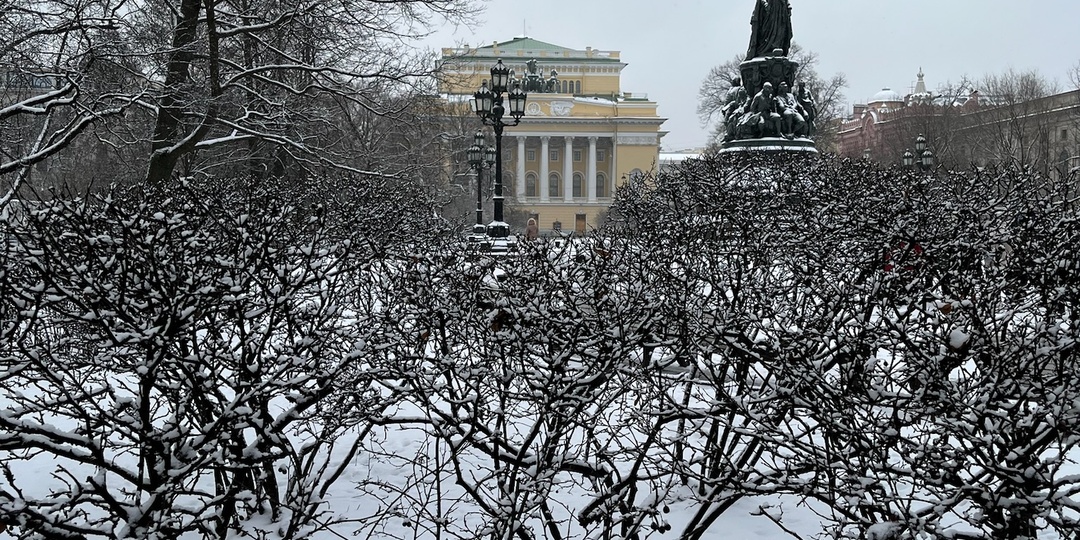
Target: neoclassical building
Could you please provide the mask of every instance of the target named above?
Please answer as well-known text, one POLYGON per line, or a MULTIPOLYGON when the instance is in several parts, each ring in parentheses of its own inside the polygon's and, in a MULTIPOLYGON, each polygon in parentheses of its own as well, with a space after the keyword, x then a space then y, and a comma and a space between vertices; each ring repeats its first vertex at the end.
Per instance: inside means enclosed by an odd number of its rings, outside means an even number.
POLYGON ((628 65, 620 59, 619 52, 593 49, 577 50, 550 44, 526 37, 482 47, 445 48, 441 51, 445 78, 440 93, 453 102, 466 102, 490 75, 490 69, 499 60, 513 70, 512 77, 531 81, 525 115, 519 126, 506 128, 503 139, 504 193, 507 199, 536 219, 541 231, 558 228, 583 232, 597 225, 602 212, 608 208, 615 188, 629 176, 654 170, 657 165, 664 118, 657 116, 657 104, 644 96, 622 91, 620 83, 621 72, 628 65))

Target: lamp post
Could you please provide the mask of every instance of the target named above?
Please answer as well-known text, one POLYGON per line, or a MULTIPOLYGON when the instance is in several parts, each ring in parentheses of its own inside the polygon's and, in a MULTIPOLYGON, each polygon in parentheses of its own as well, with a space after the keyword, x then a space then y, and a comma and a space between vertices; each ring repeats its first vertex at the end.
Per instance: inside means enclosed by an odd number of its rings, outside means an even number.
POLYGON ((916 139, 915 145, 918 162, 921 168, 925 171, 933 167, 934 163, 934 154, 929 150, 926 137, 921 134, 916 139))
POLYGON ((486 230, 483 221, 483 210, 482 206, 483 194, 483 171, 485 167, 490 169, 494 168, 496 157, 496 151, 494 147, 486 145, 485 135, 481 129, 474 134, 474 144, 467 149, 467 160, 476 175, 476 222, 473 228, 474 233, 483 234, 486 230))
POLYGON ((504 221, 503 210, 502 153, 502 136, 504 128, 518 125, 523 117, 527 95, 521 88, 519 81, 514 81, 513 88, 509 90, 510 78, 510 70, 499 60, 491 70, 490 88, 486 80, 474 95, 472 103, 473 108, 484 124, 493 128, 495 135, 494 193, 493 197, 494 209, 493 221, 488 227, 488 236, 495 238, 505 238, 509 236, 509 226, 504 221))
POLYGON ((932 168, 935 160, 933 152, 928 149, 928 143, 926 137, 921 134, 915 139, 915 153, 906 148, 901 157, 901 163, 905 169, 912 169, 917 164, 921 170, 926 171, 932 168))

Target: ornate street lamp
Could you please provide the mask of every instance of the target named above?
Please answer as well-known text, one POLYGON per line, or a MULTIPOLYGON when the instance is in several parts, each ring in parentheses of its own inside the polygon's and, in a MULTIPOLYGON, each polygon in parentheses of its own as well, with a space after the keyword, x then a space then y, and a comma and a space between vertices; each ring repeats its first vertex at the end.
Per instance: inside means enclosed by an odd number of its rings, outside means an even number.
POLYGON ((504 238, 509 236, 509 226, 504 221, 503 210, 502 153, 502 136, 504 128, 519 125, 524 113, 527 96, 518 81, 514 81, 513 88, 507 92, 510 81, 510 70, 499 60, 491 70, 491 86, 485 81, 475 94, 472 103, 472 108, 485 124, 493 128, 495 135, 494 196, 494 219, 488 228, 489 237, 504 238))
POLYGON ((915 138, 915 151, 913 152, 909 149, 905 149, 901 157, 901 163, 905 169, 913 169, 917 164, 920 169, 925 171, 929 170, 934 166, 935 158, 933 152, 928 149, 928 143, 927 139, 924 135, 920 134, 915 138))
POLYGON ((914 166, 915 158, 914 154, 912 153, 910 149, 905 149, 902 155, 901 161, 904 168, 906 169, 910 169, 914 166))
POLYGON ((476 189, 477 194, 476 203, 476 223, 473 228, 473 233, 482 234, 487 230, 483 223, 482 209, 483 187, 483 168, 493 169, 496 158, 495 148, 487 145, 483 131, 479 129, 474 136, 474 144, 467 149, 467 159, 470 166, 475 171, 477 184, 476 189))
POLYGON ((927 170, 931 169, 934 165, 934 160, 935 160, 933 152, 929 150, 925 150, 920 157, 920 163, 923 170, 927 170))

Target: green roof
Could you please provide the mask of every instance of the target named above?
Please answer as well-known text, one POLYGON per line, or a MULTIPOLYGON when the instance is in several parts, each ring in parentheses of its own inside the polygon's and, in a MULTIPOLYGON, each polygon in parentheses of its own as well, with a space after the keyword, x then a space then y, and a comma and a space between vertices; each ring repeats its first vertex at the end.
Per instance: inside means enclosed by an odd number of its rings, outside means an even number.
MULTIPOLYGON (((500 49, 513 50, 540 51, 575 51, 572 49, 544 42, 528 37, 517 37, 511 40, 497 44, 500 49)), ((479 49, 493 49, 495 45, 490 45, 479 49)))
POLYGON ((467 47, 463 49, 457 49, 455 54, 444 54, 444 59, 451 58, 459 62, 494 58, 499 56, 512 57, 533 57, 541 63, 560 62, 621 64, 621 60, 616 56, 609 55, 610 51, 603 51, 595 50, 591 53, 586 50, 573 49, 537 40, 529 37, 519 36, 511 40, 473 49, 467 47), (499 54, 494 54, 497 48, 499 54))

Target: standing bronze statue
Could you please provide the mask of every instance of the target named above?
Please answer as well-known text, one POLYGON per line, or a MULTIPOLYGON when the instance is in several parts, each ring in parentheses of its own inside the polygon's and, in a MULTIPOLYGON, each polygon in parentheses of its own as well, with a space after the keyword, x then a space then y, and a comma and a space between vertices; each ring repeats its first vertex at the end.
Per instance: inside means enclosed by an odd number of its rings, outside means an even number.
POLYGON ((791 8, 788 0, 758 0, 751 21, 752 30, 750 43, 746 58, 748 60, 759 57, 772 56, 775 49, 780 49, 785 57, 789 53, 792 37, 791 8))

